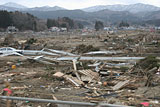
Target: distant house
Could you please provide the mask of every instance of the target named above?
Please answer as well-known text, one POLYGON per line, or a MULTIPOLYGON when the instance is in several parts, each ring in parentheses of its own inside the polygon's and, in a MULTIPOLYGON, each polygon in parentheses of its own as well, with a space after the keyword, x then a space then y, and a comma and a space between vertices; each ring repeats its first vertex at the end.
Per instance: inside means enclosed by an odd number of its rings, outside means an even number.
POLYGON ((160 30, 160 27, 155 27, 155 30, 160 30))
POLYGON ((105 32, 106 31, 110 31, 112 29, 109 27, 104 27, 105 32))
POLYGON ((108 34, 112 34, 118 31, 117 30, 117 29, 113 27, 104 27, 104 31, 107 31, 108 34))
POLYGON ((10 32, 18 32, 19 30, 14 26, 8 26, 7 30, 5 31, 10 32))
POLYGON ((67 31, 67 28, 63 28, 65 27, 59 29, 61 30, 59 31, 63 32, 67 31))

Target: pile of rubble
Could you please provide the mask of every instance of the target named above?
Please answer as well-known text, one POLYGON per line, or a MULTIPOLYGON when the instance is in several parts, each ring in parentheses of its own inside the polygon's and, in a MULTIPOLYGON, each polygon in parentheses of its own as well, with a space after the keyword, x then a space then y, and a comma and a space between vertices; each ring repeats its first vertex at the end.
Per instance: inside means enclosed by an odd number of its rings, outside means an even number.
POLYGON ((76 61, 73 61, 73 63, 74 71, 69 75, 62 72, 58 72, 53 75, 56 77, 63 78, 68 81, 76 87, 83 87, 89 89, 89 91, 83 93, 87 98, 87 99, 95 101, 105 101, 108 103, 115 103, 119 102, 120 104, 133 106, 137 106, 137 105, 142 103, 143 102, 147 102, 151 105, 155 107, 159 105, 159 100, 160 95, 158 91, 157 90, 160 86, 160 70, 158 69, 159 65, 158 66, 159 61, 154 57, 148 57, 142 60, 137 64, 125 71, 117 70, 113 67, 112 69, 110 68, 107 69, 107 63, 102 63, 104 64, 97 63, 93 65, 99 65, 99 68, 97 72, 96 68, 94 69, 87 69, 77 70, 76 63, 76 61), (148 66, 149 67, 144 69, 144 66, 148 66), (153 94, 149 92, 152 90, 153 94), (149 95, 145 93, 150 93, 151 94, 149 95), (144 89, 146 91, 140 91, 144 89), (150 65, 145 65, 148 64, 150 65))

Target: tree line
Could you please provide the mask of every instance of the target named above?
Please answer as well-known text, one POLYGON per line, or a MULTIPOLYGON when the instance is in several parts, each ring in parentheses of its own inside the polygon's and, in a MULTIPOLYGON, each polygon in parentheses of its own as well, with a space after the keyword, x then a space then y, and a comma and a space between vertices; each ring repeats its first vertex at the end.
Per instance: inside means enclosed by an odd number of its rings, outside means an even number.
POLYGON ((77 22, 73 20, 68 17, 62 17, 64 18, 52 19, 47 19, 47 26, 48 28, 53 27, 63 27, 69 29, 82 29, 83 27, 83 25, 79 23, 77 23, 77 22))
MULTIPOLYGON (((13 26, 12 25, 19 29, 21 31, 26 30, 30 30, 37 31, 46 30, 47 28, 54 27, 63 27, 69 29, 81 29, 83 28, 83 24, 79 23, 79 22, 69 18, 70 17, 64 17, 56 19, 47 19, 47 21, 41 20, 34 16, 28 13, 24 13, 16 11, 15 12, 11 12, 3 11, 4 10, 0 11, 0 29, 5 29, 9 26, 13 26)), ((96 30, 96 31, 100 30, 104 28, 103 22, 99 21, 96 21, 94 26, 96 30)), ((119 27, 129 27, 129 24, 127 22, 121 21, 123 22, 119 23, 119 27)))
POLYGON ((0 11, 0 29, 5 29, 9 26, 14 26, 20 30, 20 31, 29 30, 37 31, 46 30, 46 29, 54 26, 59 27, 64 27, 68 29, 74 29, 81 28, 79 29, 83 28, 83 25, 75 21, 74 20, 67 17, 60 18, 56 19, 49 19, 46 21, 39 19, 36 17, 28 13, 24 13, 16 11, 14 12, 2 11, 4 10, 0 11))
POLYGON ((0 11, 0 28, 6 28, 11 25, 12 25, 13 21, 9 12, 5 11, 0 11))

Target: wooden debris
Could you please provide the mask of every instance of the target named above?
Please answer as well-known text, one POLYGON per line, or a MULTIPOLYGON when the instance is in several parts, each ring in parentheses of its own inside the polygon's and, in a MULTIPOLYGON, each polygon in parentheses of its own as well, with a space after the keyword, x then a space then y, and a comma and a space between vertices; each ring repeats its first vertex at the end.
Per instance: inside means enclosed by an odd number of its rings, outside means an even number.
POLYGON ((114 79, 121 81, 124 81, 129 79, 130 77, 131 76, 126 76, 120 75, 122 76, 118 76, 117 78, 114 79))
POLYGON ((11 87, 12 90, 19 90, 29 88, 26 86, 22 87, 11 87))
POLYGON ((73 77, 69 75, 65 75, 64 78, 69 81, 77 87, 81 87, 80 86, 85 84, 80 80, 79 80, 75 77, 73 77))
POLYGON ((55 73, 53 76, 60 77, 58 78, 63 77, 64 78, 73 84, 77 87, 79 87, 84 84, 81 80, 77 79, 77 78, 70 75, 66 75, 60 72, 55 73))
POLYGON ((155 67, 153 68, 147 72, 147 80, 145 84, 145 86, 149 86, 148 87, 152 85, 153 76, 157 71, 157 67, 155 67))
POLYGON ((73 66, 75 71, 77 71, 77 69, 76 62, 78 61, 74 60, 73 61, 73 66))
POLYGON ((93 78, 97 80, 99 80, 99 74, 96 72, 91 71, 93 70, 78 70, 78 72, 89 77, 93 78))
POLYGON ((131 80, 127 80, 122 82, 117 83, 114 87, 111 88, 114 90, 118 90, 122 88, 127 85, 130 81, 131 80))
POLYGON ((95 82, 95 80, 93 80, 93 78, 83 75, 81 76, 81 80, 89 83, 91 82, 95 82))
POLYGON ((77 73, 77 69, 76 62, 78 61, 74 60, 73 61, 73 65, 75 74, 79 80, 81 80, 79 74, 77 73))

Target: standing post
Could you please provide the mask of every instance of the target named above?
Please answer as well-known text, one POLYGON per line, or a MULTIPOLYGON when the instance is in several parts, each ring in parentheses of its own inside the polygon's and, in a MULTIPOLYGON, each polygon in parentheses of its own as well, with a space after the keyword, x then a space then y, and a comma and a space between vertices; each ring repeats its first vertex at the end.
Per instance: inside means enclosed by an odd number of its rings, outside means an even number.
POLYGON ((77 72, 77 68, 76 64, 77 60, 72 60, 73 62, 73 66, 75 74, 79 80, 81 80, 79 74, 77 72))

